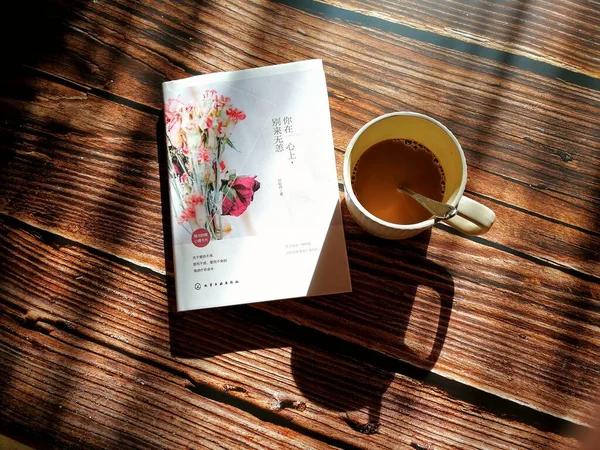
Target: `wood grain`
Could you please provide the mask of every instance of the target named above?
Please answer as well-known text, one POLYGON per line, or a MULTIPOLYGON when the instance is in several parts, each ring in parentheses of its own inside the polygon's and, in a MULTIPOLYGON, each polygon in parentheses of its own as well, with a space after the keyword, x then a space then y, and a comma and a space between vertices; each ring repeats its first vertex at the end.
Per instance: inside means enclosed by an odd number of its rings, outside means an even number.
POLYGON ((567 1, 554 1, 538 0, 525 2, 510 0, 496 1, 492 3, 476 0, 460 2, 450 0, 421 2, 417 3, 407 1, 339 0, 316 0, 322 3, 358 13, 368 17, 382 19, 391 23, 404 25, 414 29, 431 32, 438 36, 442 36, 531 58, 596 77, 600 76, 600 42, 596 39, 597 27, 600 22, 600 10, 597 4, 583 0, 567 1))
POLYGON ((370 30, 355 25, 323 20, 278 4, 214 3, 202 6, 179 3, 177 7, 166 8, 154 3, 143 5, 108 2, 101 5, 91 4, 74 12, 56 33, 64 34, 61 47, 30 64, 57 75, 135 102, 141 107, 162 108, 159 80, 179 78, 188 74, 238 69, 313 57, 324 58, 328 78, 336 147, 343 150, 352 135, 362 124, 379 114, 400 109, 417 111, 432 115, 448 125, 463 144, 471 171, 480 170, 496 181, 494 190, 488 190, 486 181, 476 184, 477 192, 499 201, 597 233, 599 163, 596 149, 600 144, 600 132, 595 119, 600 113, 600 93, 501 64, 377 30, 370 30), (231 30, 235 30, 240 39, 232 41, 231 30), (275 25, 267 18, 278 17, 275 25))
MULTIPOLYGON (((599 343, 593 330, 598 326, 598 285, 502 249, 435 229, 428 243, 426 235, 412 241, 385 244, 362 233, 347 214, 344 218, 355 291, 352 295, 260 306, 256 307, 425 367, 435 363, 434 371, 504 397, 514 399, 559 416, 585 423, 597 384, 599 343), (430 361, 415 357, 429 352, 440 312, 439 289, 454 303, 447 335, 441 355, 430 361), (422 314, 403 343, 409 322, 405 309, 415 297, 414 309, 422 314), (439 282, 438 288, 427 281, 431 270, 439 282), (569 381, 576 378, 582 381, 573 387, 569 381)), ((26 85, 38 100, 26 101, 17 99, 8 103, 16 110, 30 112, 21 131, 7 129, 17 137, 3 172, 0 185, 7 201, 3 213, 164 274, 159 179, 153 135, 156 118, 87 93, 83 101, 76 90, 32 76, 26 85), (52 139, 43 140, 47 129, 53 130, 52 139), (43 174, 43 179, 30 176, 34 173, 43 174), (68 126, 61 121, 69 116, 68 126), (127 115, 127 120, 114 119, 127 115)), ((532 219, 525 215, 509 213, 514 227, 528 228, 532 219)), ((540 220, 556 237, 572 232, 551 222, 540 220)), ((523 234, 540 248, 536 255, 542 255, 542 232, 523 234)), ((510 234, 502 237, 500 231, 519 229, 500 226, 498 236, 511 248, 518 245, 510 234)), ((582 235, 579 242, 586 248, 586 236, 582 235)), ((572 259, 576 260, 578 250, 574 247, 572 259)), ((553 254, 559 265, 562 256, 553 254)))
POLYGON ((20 98, 8 104, 8 93, 3 97, 5 125, 2 129, 4 148, 1 158, 4 169, 1 174, 3 189, 0 210, 29 222, 44 222, 47 229, 68 230, 69 236, 78 236, 79 241, 95 248, 104 248, 117 255, 145 266, 164 266, 161 232, 160 186, 158 176, 156 141, 156 117, 100 98, 96 96, 38 78, 32 83, 21 83, 21 75, 17 74, 4 85, 20 98), (20 89, 12 90, 19 83, 20 89), (28 130, 21 134, 17 130, 28 130))
POLYGON ((294 301, 257 304, 257 308, 427 368, 434 364, 432 371, 503 397, 519 401, 556 415, 587 423, 586 413, 593 405, 599 388, 597 384, 599 342, 595 337, 600 318, 598 311, 599 285, 580 280, 553 269, 511 257, 496 249, 483 247, 457 236, 453 239, 436 231, 409 242, 384 243, 362 231, 345 212, 344 219, 353 286, 353 294, 294 301), (449 323, 439 355, 432 360, 440 334, 444 307, 451 308, 449 323), (582 373, 575 376, 580 382, 575 386, 570 380, 580 368, 582 373))
MULTIPOLYGON (((28 23, 4 14, 9 69, 2 72, 0 207, 3 222, 1 276, 0 376, 9 381, 0 388, 0 427, 26 434, 32 418, 41 424, 32 434, 55 439, 53 446, 182 447, 191 440, 201 446, 238 446, 238 436, 278 446, 388 448, 392 446, 419 448, 573 448, 575 443, 566 420, 588 424, 600 382, 598 259, 600 168, 599 91, 560 80, 560 71, 542 74, 405 36, 390 29, 351 23, 342 17, 327 20, 281 4, 261 2, 131 2, 109 1, 84 3, 58 1, 29 8, 25 3, 16 5, 28 23), (355 293, 167 317, 163 231, 162 223, 156 126, 161 105, 160 81, 198 73, 251 67, 313 57, 325 59, 338 165, 350 136, 366 121, 384 112, 408 108, 433 115, 449 126, 463 143, 470 167, 468 193, 496 210, 499 222, 486 237, 466 239, 441 229, 403 243, 384 243, 364 234, 344 212, 355 293), (15 39, 25 27, 38 45, 29 48, 26 40, 15 39), (97 422, 85 415, 93 410, 103 410, 97 422), (56 406, 69 405, 63 419, 56 406), (42 390, 47 379, 56 391, 42 390), (209 424, 198 424, 206 414, 212 418, 209 424)), ((594 42, 575 34, 576 23, 562 28, 582 51, 567 54, 559 36, 550 36, 545 61, 585 74, 598 73, 594 42)), ((529 32, 500 50, 538 58, 531 48, 554 13, 544 11, 529 32)), ((424 15, 440 14, 441 20, 454 20, 451 3, 424 4, 424 15)), ((494 23, 488 36, 492 50, 501 37, 494 23)), ((511 5, 501 2, 492 12, 502 17, 511 5)), ((398 20, 397 9, 389 10, 390 21, 398 20)), ((427 19, 425 27, 441 26, 427 19)), ((536 0, 531 11, 544 6, 536 0)))
MULTIPOLYGON (((101 248, 131 261, 163 271, 163 246, 160 228, 155 225, 161 223, 156 140, 157 117, 45 79, 34 72, 25 71, 6 82, 6 87, 21 83, 21 90, 7 92, 4 97, 6 119, 0 129, 5 137, 5 169, 0 176, 0 187, 5 194, 0 210, 33 224, 69 236, 95 248, 101 248), (11 119, 12 112, 20 115, 26 126, 11 119), (51 139, 46 130, 54 130, 51 139), (63 123, 66 114, 69 118, 68 123, 63 123), (44 174, 37 178, 31 174, 44 174)), ((485 241, 512 249, 568 271, 574 270, 593 276, 599 272, 600 249, 594 244, 598 234, 532 215, 526 210, 516 210, 503 202, 492 202, 494 193, 502 194, 507 188, 503 177, 472 168, 468 194, 489 193, 481 201, 496 210, 499 222, 485 237, 485 241)), ((546 206, 551 212, 569 208, 565 202, 555 204, 543 194, 531 198, 520 184, 511 196, 522 194, 523 201, 546 206)), ((343 154, 338 151, 336 158, 340 175, 343 154)))
POLYGON ((0 389, 0 425, 28 429, 40 438, 55 438, 53 447, 70 446, 92 448, 178 448, 222 446, 229 447, 307 447, 342 446, 346 448, 494 448, 573 448, 575 430, 562 421, 537 422, 541 415, 527 425, 526 409, 516 407, 499 416, 408 375, 390 373, 375 360, 349 358, 335 348, 328 348, 327 338, 309 343, 283 323, 253 313, 250 307, 238 307, 167 316, 167 288, 164 276, 121 264, 111 256, 84 249, 79 244, 21 225, 11 218, 0 220, 0 250, 9 257, 0 261, 0 289, 3 300, 0 310, 0 373, 6 382, 0 389), (369 435, 356 430, 356 424, 370 421, 378 425, 377 433, 369 435))
POLYGON ((18 427, 36 436, 39 448, 96 448, 103 449, 176 448, 187 449, 192 446, 206 448, 318 448, 324 444, 302 434, 280 426, 268 424, 237 408, 191 393, 185 381, 138 360, 129 358, 119 352, 72 335, 42 321, 35 329, 24 328, 22 324, 3 315, 0 320, 0 350, 3 360, 12 363, 0 365, 0 373, 9 383, 0 390, 2 409, 0 423, 4 427, 18 427))

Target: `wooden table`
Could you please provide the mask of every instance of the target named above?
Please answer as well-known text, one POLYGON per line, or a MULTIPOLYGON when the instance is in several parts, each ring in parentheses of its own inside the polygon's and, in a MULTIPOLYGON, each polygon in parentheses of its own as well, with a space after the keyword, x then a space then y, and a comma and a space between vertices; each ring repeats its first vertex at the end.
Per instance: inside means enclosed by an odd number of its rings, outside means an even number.
POLYGON ((57 1, 17 2, 2 18, 3 45, 0 189, 0 433, 38 448, 302 448, 522 449, 575 449, 596 419, 600 384, 600 4, 596 1, 504 0, 500 2, 334 0, 220 1, 97 0, 82 2, 57 1), (383 241, 361 232, 344 207, 344 220, 354 293, 176 314, 168 313, 172 298, 171 255, 165 197, 161 82, 195 74, 247 68, 311 58, 324 59, 339 172, 346 143, 362 124, 380 114, 400 110, 420 111, 444 122, 462 142, 469 167, 467 194, 496 211, 498 223, 482 237, 465 237, 442 225, 408 241, 383 241))

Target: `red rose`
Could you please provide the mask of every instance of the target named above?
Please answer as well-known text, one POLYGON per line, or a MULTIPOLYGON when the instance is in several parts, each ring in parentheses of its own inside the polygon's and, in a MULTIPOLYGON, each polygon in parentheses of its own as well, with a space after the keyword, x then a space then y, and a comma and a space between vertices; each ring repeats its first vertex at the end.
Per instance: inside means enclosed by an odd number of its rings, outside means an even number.
POLYGON ((224 215, 239 216, 244 213, 252 201, 255 193, 260 187, 260 183, 256 180, 256 176, 241 176, 229 182, 225 188, 222 206, 222 214, 224 215))

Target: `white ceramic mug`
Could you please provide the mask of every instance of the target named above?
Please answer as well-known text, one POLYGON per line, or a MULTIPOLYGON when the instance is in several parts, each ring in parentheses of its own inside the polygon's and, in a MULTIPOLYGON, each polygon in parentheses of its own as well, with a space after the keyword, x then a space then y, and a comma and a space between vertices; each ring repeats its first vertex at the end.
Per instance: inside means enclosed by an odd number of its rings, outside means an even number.
POLYGON ((432 151, 439 160, 445 174, 446 188, 443 201, 457 207, 458 215, 443 222, 465 234, 474 235, 483 234, 491 227, 495 219, 495 214, 491 209, 463 195, 467 179, 467 168, 464 153, 457 139, 446 127, 436 120, 423 114, 408 112, 396 112, 377 117, 362 127, 354 136, 347 147, 343 164, 343 178, 348 209, 359 225, 367 231, 379 237, 390 239, 404 239, 415 235, 433 226, 436 221, 432 218, 418 223, 405 225, 392 223, 380 219, 365 209, 356 198, 351 182, 352 172, 360 156, 373 145, 384 140, 399 138, 417 141, 432 151))

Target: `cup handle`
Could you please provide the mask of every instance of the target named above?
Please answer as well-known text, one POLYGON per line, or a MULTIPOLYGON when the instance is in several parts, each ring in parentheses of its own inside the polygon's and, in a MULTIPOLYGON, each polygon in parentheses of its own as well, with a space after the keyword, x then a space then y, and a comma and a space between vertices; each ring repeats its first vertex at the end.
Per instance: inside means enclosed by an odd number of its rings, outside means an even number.
POLYGON ((472 235, 478 235, 486 233, 495 221, 495 213, 489 208, 477 202, 466 196, 462 196, 457 208, 457 215, 453 218, 442 222, 452 227, 465 234, 472 235))

